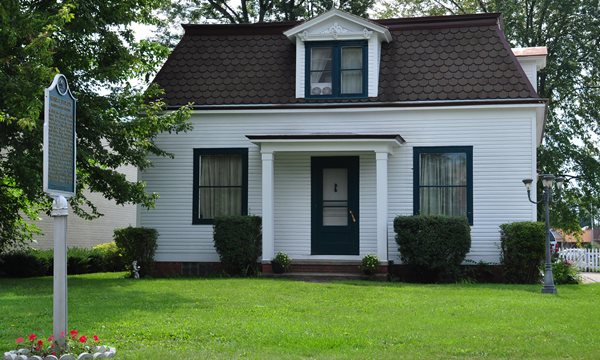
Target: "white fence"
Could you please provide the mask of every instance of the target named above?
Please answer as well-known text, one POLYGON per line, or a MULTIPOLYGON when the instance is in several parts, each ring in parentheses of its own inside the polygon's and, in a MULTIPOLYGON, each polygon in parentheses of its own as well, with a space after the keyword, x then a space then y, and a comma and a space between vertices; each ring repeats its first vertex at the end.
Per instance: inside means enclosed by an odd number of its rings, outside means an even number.
POLYGON ((600 272, 600 249, 564 249, 559 251, 559 256, 563 259, 571 262, 578 267, 580 271, 595 272, 600 272))

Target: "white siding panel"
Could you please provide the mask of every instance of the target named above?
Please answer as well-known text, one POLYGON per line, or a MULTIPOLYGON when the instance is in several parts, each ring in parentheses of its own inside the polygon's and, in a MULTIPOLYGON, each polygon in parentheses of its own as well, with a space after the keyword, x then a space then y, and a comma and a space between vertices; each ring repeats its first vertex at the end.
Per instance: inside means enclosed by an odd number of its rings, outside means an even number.
MULTIPOLYGON (((158 261, 214 261, 219 259, 212 245, 212 225, 192 225, 192 168, 193 148, 249 147, 249 214, 261 215, 261 162, 259 148, 246 138, 247 134, 275 134, 299 132, 399 133, 407 142, 389 157, 389 212, 388 246, 390 259, 398 261, 399 257, 393 231, 393 218, 398 215, 411 215, 413 210, 412 146, 473 146, 473 178, 474 220, 470 258, 476 260, 497 261, 499 252, 499 224, 512 221, 532 220, 535 215, 534 207, 527 200, 521 179, 533 176, 532 171, 535 167, 534 135, 535 113, 534 109, 479 109, 458 110, 388 110, 384 111, 346 110, 280 112, 200 113, 193 116, 194 130, 186 134, 161 135, 157 140, 160 147, 175 154, 175 159, 152 159, 156 165, 140 175, 148 184, 148 190, 158 192, 161 196, 155 209, 140 211, 140 225, 154 227, 160 234, 157 256, 158 261)), ((310 255, 310 158, 314 153, 275 153, 275 251, 284 251, 297 259, 310 255)), ((375 157, 373 153, 345 153, 335 155, 360 156, 360 254, 376 253, 375 157)), ((320 156, 333 154, 319 152, 320 156)))
MULTIPOLYGON (((135 226, 136 222, 136 206, 131 204, 125 205, 117 205, 115 201, 107 199, 100 193, 94 193, 84 190, 86 197, 96 206, 98 210, 104 216, 91 220, 87 220, 79 217, 70 208, 67 223, 67 247, 79 247, 90 248, 96 245, 112 241, 114 233, 114 229, 130 226, 135 226)), ((52 249, 54 244, 53 239, 53 219, 43 213, 38 221, 33 222, 39 227, 43 234, 33 236, 37 242, 34 246, 41 249, 52 249)), ((116 169, 126 176, 129 181, 137 181, 137 169, 132 166, 127 166, 116 169)))
POLYGON ((536 62, 534 61, 528 61, 525 59, 520 59, 519 61, 528 79, 533 86, 536 91, 537 91, 537 73, 536 62))

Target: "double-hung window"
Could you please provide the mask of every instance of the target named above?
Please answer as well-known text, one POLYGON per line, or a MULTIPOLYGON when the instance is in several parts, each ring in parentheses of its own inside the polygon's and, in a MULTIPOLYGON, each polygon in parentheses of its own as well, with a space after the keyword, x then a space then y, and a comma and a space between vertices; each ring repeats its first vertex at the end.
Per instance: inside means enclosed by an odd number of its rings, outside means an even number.
POLYGON ((194 149, 193 184, 193 224, 212 224, 215 217, 230 215, 247 215, 248 148, 232 148, 228 149, 194 149))
POLYGON ((367 41, 340 41, 338 42, 312 42, 306 43, 306 98, 333 98, 366 97, 367 91, 367 41))
POLYGON ((466 216, 471 224, 473 224, 472 146, 457 146, 455 147, 417 147, 413 148, 414 158, 413 168, 414 172, 414 213, 424 215, 466 216))

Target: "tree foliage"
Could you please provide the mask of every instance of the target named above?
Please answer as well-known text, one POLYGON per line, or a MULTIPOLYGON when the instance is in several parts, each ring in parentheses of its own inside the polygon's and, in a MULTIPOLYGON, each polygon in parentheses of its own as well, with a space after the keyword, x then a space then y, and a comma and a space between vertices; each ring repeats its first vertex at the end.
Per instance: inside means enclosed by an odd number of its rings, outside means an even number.
POLYGON ((548 48, 547 66, 539 74, 538 94, 550 100, 543 144, 538 150, 538 173, 567 174, 578 177, 569 183, 553 207, 552 224, 571 231, 580 231, 579 218, 583 212, 588 219, 587 209, 600 207, 600 146, 598 141, 600 134, 600 1, 594 0, 389 0, 380 15, 386 17, 405 16, 462 14, 482 12, 502 12, 505 34, 513 47, 527 47, 544 46, 548 48))
POLYGON ((270 21, 279 21, 288 22, 308 19, 325 12, 334 7, 362 17, 367 17, 367 13, 373 6, 376 0, 242 0, 234 2, 223 0, 180 0, 164 8, 163 15, 164 22, 159 26, 158 37, 164 43, 174 46, 181 34, 179 27, 173 27, 173 24, 188 23, 228 23, 232 24, 255 23, 270 21))
POLYGON ((43 92, 57 73, 66 74, 71 89, 77 99, 77 195, 70 202, 76 213, 87 218, 100 215, 83 194, 84 189, 102 193, 119 204, 134 203, 152 206, 157 195, 145 193, 143 183, 128 181, 117 169, 124 165, 133 165, 141 169, 151 166, 146 155, 171 156, 156 146, 153 140, 156 135, 164 131, 177 132, 189 130, 189 107, 167 113, 160 99, 160 89, 152 87, 145 91, 129 82, 133 79, 148 77, 168 54, 168 48, 147 40, 136 41, 132 27, 132 23, 153 24, 157 22, 152 12, 165 4, 165 0, 79 0, 51 1, 3 0, 0 4, 0 252, 7 247, 30 239, 32 230, 25 218, 36 218, 40 210, 49 210, 50 200, 42 191, 43 92))

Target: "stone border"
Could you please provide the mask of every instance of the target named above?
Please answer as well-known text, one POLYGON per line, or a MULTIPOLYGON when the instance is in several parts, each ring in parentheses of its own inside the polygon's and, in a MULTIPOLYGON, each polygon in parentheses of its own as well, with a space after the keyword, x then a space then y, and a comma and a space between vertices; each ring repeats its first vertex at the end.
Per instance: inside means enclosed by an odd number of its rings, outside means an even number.
POLYGON ((9 351, 4 353, 4 360, 75 360, 98 359, 114 358, 116 353, 116 349, 111 347, 97 346, 94 353, 83 353, 76 357, 71 354, 64 354, 59 358, 53 355, 49 355, 45 357, 37 356, 39 355, 28 356, 29 350, 27 349, 21 349, 9 351))

